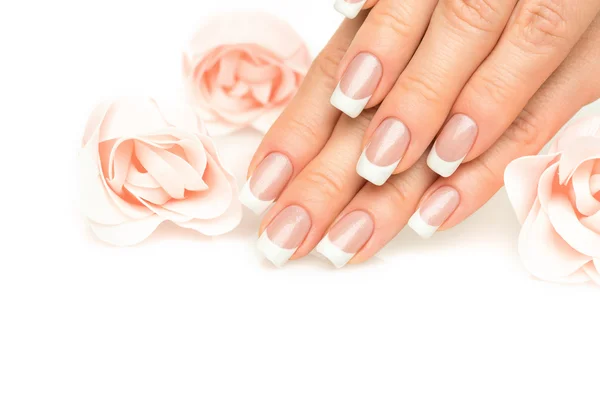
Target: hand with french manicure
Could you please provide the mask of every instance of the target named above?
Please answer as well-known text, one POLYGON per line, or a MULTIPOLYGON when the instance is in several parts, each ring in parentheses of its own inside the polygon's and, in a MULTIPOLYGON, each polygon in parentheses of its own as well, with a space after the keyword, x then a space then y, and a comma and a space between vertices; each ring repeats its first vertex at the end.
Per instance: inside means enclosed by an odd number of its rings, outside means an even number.
POLYGON ((347 17, 313 64, 297 95, 265 137, 250 164, 247 183, 241 195, 242 202, 259 214, 274 204, 261 222, 259 248, 277 266, 306 255, 315 248, 339 268, 349 262, 360 263, 372 257, 407 224, 424 238, 457 225, 488 201, 502 186, 504 169, 514 158, 536 154, 580 108, 600 97, 600 0, 337 0, 334 7, 347 17))

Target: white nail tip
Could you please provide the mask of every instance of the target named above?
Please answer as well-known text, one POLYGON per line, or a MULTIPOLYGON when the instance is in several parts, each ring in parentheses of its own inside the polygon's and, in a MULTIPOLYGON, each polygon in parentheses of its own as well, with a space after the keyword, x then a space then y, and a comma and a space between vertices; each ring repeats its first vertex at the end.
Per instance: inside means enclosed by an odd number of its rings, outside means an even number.
POLYGON ((268 209, 274 201, 264 201, 257 198, 251 191, 249 186, 249 182, 247 182, 242 189, 240 193, 239 198, 242 204, 255 213, 260 215, 268 209))
POLYGON ((344 0, 336 0, 334 7, 337 11, 346 17, 350 19, 354 19, 360 12, 362 8, 366 2, 366 0, 355 3, 350 3, 344 0))
POLYGON ((446 161, 439 157, 436 150, 434 145, 431 150, 428 156, 427 163, 430 169, 437 173, 439 175, 446 178, 454 174, 464 160, 465 156, 459 160, 452 162, 446 161))
POLYGON ((271 262, 277 267, 282 267, 293 255, 297 249, 285 249, 280 247, 272 242, 269 238, 266 231, 260 236, 257 244, 258 250, 271 262))
POLYGON ((395 170, 399 164, 400 160, 392 165, 384 167, 377 166, 369 161, 366 155, 366 150, 364 150, 357 164, 356 170, 359 175, 370 182, 378 186, 382 185, 388 180, 395 170))
POLYGON ((439 226, 432 226, 425 222, 421 216, 420 211, 418 209, 410 219, 407 225, 421 237, 425 239, 431 238, 435 234, 439 228, 439 226))
POLYGON ((337 268, 341 268, 347 264, 354 256, 356 254, 352 254, 345 252, 333 244, 327 236, 321 240, 316 249, 316 251, 325 257, 337 268))
POLYGON ((352 118, 355 118, 359 116, 365 108, 369 101, 372 96, 362 99, 356 100, 346 95, 342 92, 339 83, 332 96, 330 101, 333 106, 347 115, 352 118))

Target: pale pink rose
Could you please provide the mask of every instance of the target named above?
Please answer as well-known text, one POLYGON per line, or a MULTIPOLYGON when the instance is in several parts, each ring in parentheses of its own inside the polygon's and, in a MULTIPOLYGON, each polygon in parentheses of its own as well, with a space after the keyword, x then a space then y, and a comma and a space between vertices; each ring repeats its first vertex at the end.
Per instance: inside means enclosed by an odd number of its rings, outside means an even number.
POLYGON ((151 98, 124 98, 100 105, 91 115, 85 131, 80 159, 82 209, 97 237, 106 242, 116 245, 133 245, 145 239, 164 221, 170 221, 182 227, 192 229, 206 235, 216 235, 228 232, 235 228, 241 220, 241 206, 238 199, 235 179, 222 167, 213 143, 191 109, 184 107, 173 109, 161 107, 151 98))
POLYGON ((309 52, 301 37, 285 22, 269 14, 258 12, 226 14, 212 19, 201 27, 189 44, 183 58, 183 74, 188 98, 198 115, 206 124, 212 135, 226 134, 250 126, 264 133, 268 130, 295 94, 311 63, 309 52))
POLYGON ((508 167, 505 174, 505 184, 512 204, 522 225, 519 241, 519 251, 525 266, 534 276, 547 281, 577 283, 592 280, 600 285, 600 116, 578 121, 564 130, 553 144, 548 155, 524 157, 513 161, 508 167))

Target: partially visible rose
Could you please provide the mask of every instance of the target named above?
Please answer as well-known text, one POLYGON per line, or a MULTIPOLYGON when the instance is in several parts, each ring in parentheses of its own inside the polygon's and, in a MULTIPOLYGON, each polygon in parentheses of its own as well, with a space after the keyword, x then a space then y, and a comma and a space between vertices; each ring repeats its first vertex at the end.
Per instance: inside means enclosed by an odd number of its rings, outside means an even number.
POLYGON ((269 14, 256 12, 226 14, 212 19, 200 28, 191 41, 183 58, 183 74, 188 98, 198 115, 206 124, 212 135, 226 134, 250 126, 264 133, 269 129, 295 94, 311 63, 309 52, 301 37, 285 22, 269 14))
POLYGON ((160 108, 154 100, 149 98, 124 98, 100 105, 91 115, 85 131, 80 159, 82 209, 97 237, 106 242, 116 245, 133 245, 145 239, 164 221, 171 221, 182 227, 195 230, 206 235, 216 235, 228 232, 235 228, 241 220, 241 207, 234 178, 222 167, 213 143, 191 109, 187 107, 175 109, 160 108))
POLYGON ((519 241, 519 252, 527 270, 540 279, 557 282, 579 283, 591 280, 600 285, 600 116, 581 120, 567 127, 557 138, 547 155, 524 157, 513 161, 506 170, 505 181, 508 194, 522 226, 519 241))

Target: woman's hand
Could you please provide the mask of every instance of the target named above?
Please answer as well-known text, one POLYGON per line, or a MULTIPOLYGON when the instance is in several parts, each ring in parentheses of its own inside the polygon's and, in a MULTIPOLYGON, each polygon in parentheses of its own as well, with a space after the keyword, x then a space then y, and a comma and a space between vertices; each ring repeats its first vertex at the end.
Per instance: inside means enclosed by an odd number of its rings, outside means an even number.
POLYGON ((516 157, 537 153, 561 126, 584 105, 600 97, 600 17, 600 1, 532 0, 511 1, 479 0, 413 1, 380 0, 372 11, 354 20, 346 20, 315 62, 296 98, 269 132, 255 155, 249 171, 250 179, 242 197, 245 203, 260 213, 278 197, 278 201, 262 222, 260 247, 277 264, 307 254, 330 231, 318 249, 340 266, 353 258, 356 263, 371 257, 404 227, 414 210, 419 208, 410 225, 423 236, 454 226, 484 204, 501 186, 504 167, 516 157), (368 110, 352 120, 328 104, 332 91, 334 103, 351 115, 384 101, 378 109, 368 110), (441 128, 441 132, 429 155, 428 169, 423 153, 441 128), (381 187, 367 184, 355 172, 358 158, 358 173, 381 187), (432 170, 448 178, 440 178, 432 170))

